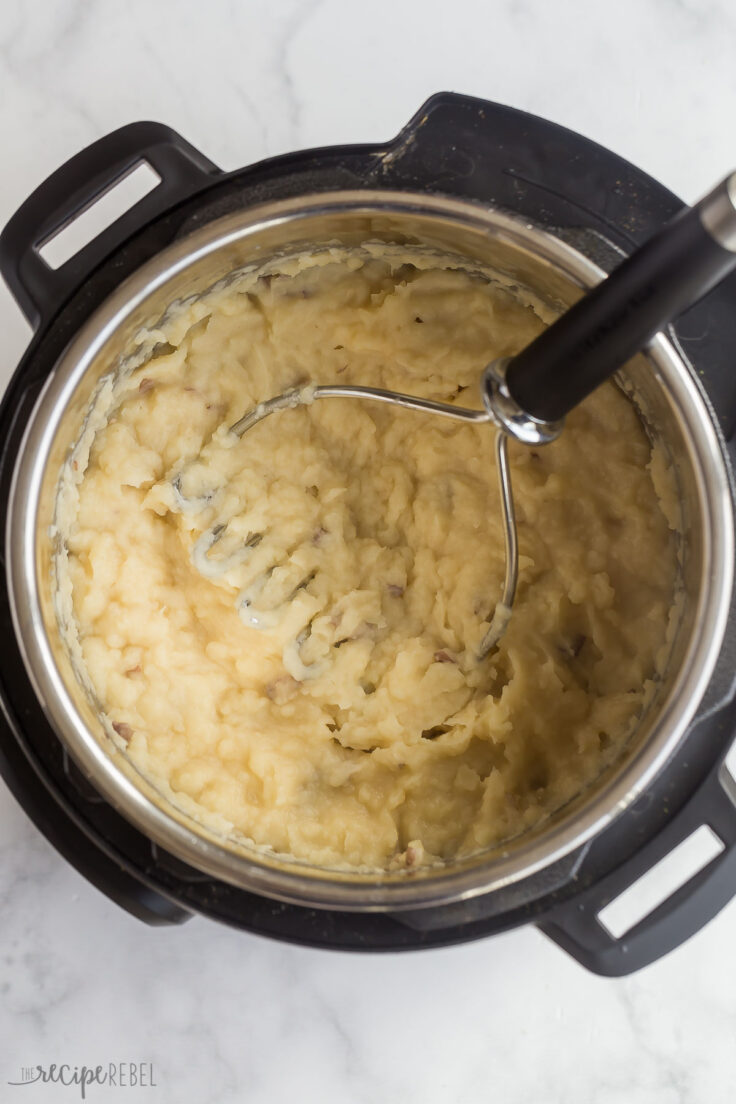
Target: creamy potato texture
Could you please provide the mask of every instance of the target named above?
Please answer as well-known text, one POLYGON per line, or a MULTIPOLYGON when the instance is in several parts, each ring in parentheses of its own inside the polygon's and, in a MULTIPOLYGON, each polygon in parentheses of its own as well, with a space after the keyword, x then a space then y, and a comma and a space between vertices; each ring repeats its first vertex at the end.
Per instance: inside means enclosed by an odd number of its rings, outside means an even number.
POLYGON ((238 440, 228 429, 253 405, 288 388, 318 383, 362 383, 477 407, 480 373, 489 359, 517 352, 544 326, 537 314, 487 278, 434 260, 366 250, 327 251, 237 278, 176 312, 151 336, 151 357, 116 383, 110 409, 77 459, 63 567, 84 667, 119 741, 138 768, 187 811, 242 839, 319 864, 383 868, 452 859, 517 835, 572 798, 620 752, 664 662, 676 574, 676 549, 650 474, 651 448, 632 405, 612 383, 601 388, 570 416, 560 440, 541 450, 510 445, 520 545, 520 578, 514 613, 499 647, 481 663, 476 651, 503 588, 504 549, 492 430, 366 402, 332 399, 270 416, 238 440))

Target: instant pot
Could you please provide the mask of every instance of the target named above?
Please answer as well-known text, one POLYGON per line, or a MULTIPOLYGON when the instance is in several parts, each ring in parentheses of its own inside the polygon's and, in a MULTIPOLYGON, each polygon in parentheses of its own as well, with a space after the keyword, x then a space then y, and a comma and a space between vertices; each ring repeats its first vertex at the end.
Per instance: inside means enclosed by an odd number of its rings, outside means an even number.
POLYGON ((653 704, 620 761, 575 801, 519 840, 447 867, 382 875, 320 870, 216 836, 167 802, 110 741, 61 641, 51 590, 49 528, 60 467, 77 435, 94 386, 135 344, 135 333, 159 318, 172 301, 200 293, 232 272, 284 251, 336 240, 417 242, 494 268, 562 310, 683 207, 676 197, 618 156, 561 127, 510 108, 454 94, 431 97, 395 139, 379 146, 342 146, 291 154, 226 174, 169 128, 152 122, 127 125, 84 150, 45 181, 14 215, 0 238, 0 270, 35 333, 0 407, 0 501, 4 534, 1 577, 0 770, 16 797, 46 837, 87 879, 127 910, 150 924, 177 924, 197 912, 246 930, 312 946, 359 950, 395 950, 448 945, 532 922, 591 971, 612 976, 632 972, 682 943, 726 904, 736 889, 736 786, 724 763, 736 722, 736 613, 733 602, 734 498, 729 445, 736 421, 736 277, 723 283, 653 342, 619 377, 670 456, 682 511, 682 616, 669 663, 653 704), (710 863, 619 939, 599 920, 600 911, 701 825, 710 826, 723 848, 710 863), (57 270, 46 265, 38 249, 141 162, 150 164, 161 180, 151 192, 57 270))

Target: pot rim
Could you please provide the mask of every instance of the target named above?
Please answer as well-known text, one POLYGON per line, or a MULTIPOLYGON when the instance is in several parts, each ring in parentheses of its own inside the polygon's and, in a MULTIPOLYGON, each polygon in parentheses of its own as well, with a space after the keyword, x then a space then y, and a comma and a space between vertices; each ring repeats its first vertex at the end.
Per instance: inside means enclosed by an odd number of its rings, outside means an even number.
POLYGON ((36 520, 44 472, 58 422, 86 369, 111 335, 149 295, 211 253, 273 226, 336 213, 434 216, 509 242, 544 261, 581 287, 591 287, 607 273, 569 244, 525 219, 491 206, 435 195, 365 189, 307 195, 260 204, 209 222, 156 254, 117 287, 82 325, 59 359, 40 394, 29 419, 13 473, 6 536, 6 558, 11 615, 28 675, 58 737, 96 788, 138 830, 194 868, 247 890, 294 904, 351 911, 387 911, 438 906, 492 892, 553 865, 601 832, 642 793, 667 762, 686 732, 713 672, 726 626, 734 569, 733 507, 718 428, 687 362, 660 332, 645 349, 668 391, 698 462, 694 468, 703 513, 703 567, 692 636, 671 689, 662 704, 652 733, 623 766, 574 812, 506 852, 451 869, 420 871, 398 879, 318 868, 290 860, 282 870, 266 864, 281 857, 265 850, 263 862, 218 843, 215 834, 202 827, 195 831, 156 804, 147 788, 122 769, 123 753, 103 747, 84 724, 63 682, 44 624, 39 590, 36 520))

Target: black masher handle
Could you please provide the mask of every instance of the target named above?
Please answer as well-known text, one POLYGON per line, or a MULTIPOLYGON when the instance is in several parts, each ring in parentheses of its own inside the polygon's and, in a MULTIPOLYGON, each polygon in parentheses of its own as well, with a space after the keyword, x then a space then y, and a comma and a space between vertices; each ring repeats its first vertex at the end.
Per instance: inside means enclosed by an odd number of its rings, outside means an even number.
POLYGON ((696 205, 681 212, 507 364, 505 382, 512 399, 524 412, 541 421, 557 422, 642 348, 661 329, 718 284, 736 265, 736 172, 725 179, 696 205))

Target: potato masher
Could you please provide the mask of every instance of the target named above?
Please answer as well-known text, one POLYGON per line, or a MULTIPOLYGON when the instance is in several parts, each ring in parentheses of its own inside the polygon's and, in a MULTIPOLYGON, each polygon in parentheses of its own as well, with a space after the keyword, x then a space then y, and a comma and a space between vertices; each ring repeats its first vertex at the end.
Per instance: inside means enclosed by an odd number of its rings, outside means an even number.
MULTIPOLYGON (((478 659, 484 659, 501 638, 511 615, 518 575, 518 549, 508 451, 508 437, 537 448, 554 440, 563 429, 564 417, 592 391, 646 345, 655 333, 719 283, 736 265, 736 176, 733 172, 693 207, 682 211, 516 356, 490 363, 480 379, 482 409, 469 409, 387 390, 351 385, 309 386, 293 389, 258 404, 230 427, 230 433, 239 438, 269 415, 327 399, 356 399, 387 403, 429 414, 435 414, 473 424, 489 423, 497 429, 495 448, 505 534, 505 579, 502 593, 479 648, 478 659)), ((203 576, 213 578, 246 560, 265 534, 253 534, 228 557, 209 556, 226 531, 227 522, 219 522, 203 533, 192 549, 192 563, 203 576)), ((256 603, 269 571, 242 588, 237 599, 238 611, 249 626, 267 630, 278 622, 280 608, 262 609, 256 603)), ((310 622, 284 650, 284 663, 291 674, 301 679, 320 674, 322 664, 304 664, 299 651, 310 634, 310 622)), ((211 501, 212 493, 192 500, 183 493, 181 471, 172 481, 176 505, 185 512, 201 509, 211 501)), ((311 581, 313 572, 300 581, 291 596, 311 581)))

